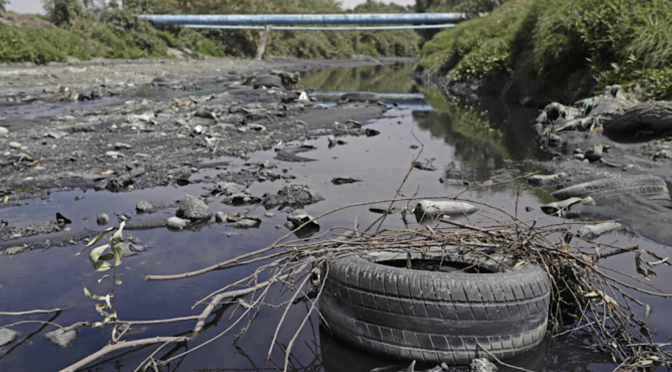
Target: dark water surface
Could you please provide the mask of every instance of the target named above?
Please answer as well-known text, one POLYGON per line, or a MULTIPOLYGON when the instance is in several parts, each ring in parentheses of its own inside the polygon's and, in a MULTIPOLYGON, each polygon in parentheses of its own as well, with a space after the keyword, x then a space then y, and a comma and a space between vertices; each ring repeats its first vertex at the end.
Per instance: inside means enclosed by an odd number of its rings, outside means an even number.
MULTIPOLYGON (((516 164, 525 159, 544 159, 529 124, 537 112, 496 102, 477 107, 445 99, 438 91, 417 86, 408 75, 411 65, 398 65, 388 69, 382 66, 305 73, 300 84, 324 91, 364 91, 424 94, 423 105, 400 105, 366 127, 381 131, 376 137, 342 137, 348 143, 328 149, 326 136, 308 140, 318 148, 301 155, 318 161, 307 163, 278 163, 273 151, 254 153, 250 162, 271 160, 298 178, 292 182, 306 184, 326 198, 304 209, 315 216, 343 205, 393 198, 419 150, 411 147, 424 146, 420 159, 438 167, 436 172, 413 170, 402 188, 403 195, 444 196, 465 190, 465 183, 480 183, 499 173, 505 179, 536 168, 516 164), (330 182, 333 177, 353 177, 363 182, 337 186, 330 182), (421 111, 411 107, 433 108, 421 111)), ((125 258, 119 275, 125 283, 116 289, 115 305, 121 320, 159 319, 199 314, 190 307, 203 296, 249 274, 252 267, 237 267, 192 278, 166 282, 144 281, 145 274, 174 274, 205 267, 269 245, 289 230, 275 227, 285 222, 285 212, 274 211, 275 217, 266 217, 263 207, 230 207, 215 200, 209 203, 211 210, 230 213, 247 209, 263 220, 258 229, 240 230, 214 223, 197 231, 174 232, 164 229, 128 232, 148 247, 147 251, 125 258)), ((1 325, 32 319, 49 321, 66 326, 82 320, 98 321, 93 301, 83 297, 83 286, 99 294, 109 290, 109 281, 100 284, 86 257, 72 256, 84 247, 71 245, 0 257, 0 311, 58 308, 67 309, 56 316, 0 317, 1 325)), ((209 326, 189 348, 205 344, 197 351, 177 359, 161 371, 241 371, 282 370, 284 359, 283 349, 289 343, 310 306, 302 302, 291 307, 269 361, 266 357, 283 309, 263 308, 244 337, 234 346, 233 339, 248 322, 237 325, 227 334, 203 344, 227 329, 242 310, 235 304, 208 318, 209 326)), ((201 183, 180 187, 170 187, 116 194, 81 190, 54 190, 49 200, 33 200, 25 207, 0 209, 0 218, 19 226, 52 219, 57 211, 73 220, 72 229, 96 229, 95 216, 106 211, 115 222, 114 212, 133 212, 138 201, 145 200, 155 205, 170 205, 184 194, 202 195, 205 191, 201 183)), ((41 336, 54 328, 37 324, 24 324, 12 328, 20 333, 16 341, 0 349, 0 371, 56 371, 102 348, 109 341, 109 330, 82 328, 74 345, 64 349, 47 343, 41 336)), ((350 349, 321 330, 319 316, 313 315, 295 342, 290 359, 290 371, 366 371, 396 363, 350 349)), ((608 358, 587 347, 589 342, 575 337, 548 338, 534 353, 511 363, 536 371, 609 371, 617 367, 608 358)), ((539 209, 539 205, 553 200, 549 190, 532 188, 523 183, 511 183, 468 192, 462 197, 515 212, 512 202, 520 194, 518 210, 523 219, 542 219, 550 223, 562 220, 546 217, 539 209)), ((159 346, 155 345, 140 350, 132 349, 96 361, 92 371, 133 371, 159 346)), ((332 226, 353 226, 356 217, 361 226, 367 226, 378 218, 364 206, 326 216, 321 222, 323 231, 332 226)), ((188 334, 195 324, 191 321, 166 325, 137 326, 125 339, 188 334)), ((672 334, 668 315, 669 301, 646 298, 653 310, 648 319, 662 343, 672 334)), ((666 257, 666 248, 626 233, 610 233, 597 240, 626 246, 636 244, 666 257)), ((276 191, 286 184, 279 181, 253 184, 250 188, 254 196, 276 191)), ((672 274, 663 267, 651 283, 672 292, 672 274)), ((631 256, 612 260, 611 267, 634 275, 635 267, 631 256)), ((156 354, 157 359, 167 354, 177 355, 187 349, 168 345, 156 354)), ((405 227, 398 214, 388 217, 386 227, 405 227)), ((209 168, 194 175, 192 179, 213 177, 219 172, 209 168)), ((218 159, 230 161, 229 171, 245 167, 240 159, 218 159)), ((174 207, 151 216, 167 218, 175 214, 174 207)), ((469 217, 473 223, 479 214, 469 217)))

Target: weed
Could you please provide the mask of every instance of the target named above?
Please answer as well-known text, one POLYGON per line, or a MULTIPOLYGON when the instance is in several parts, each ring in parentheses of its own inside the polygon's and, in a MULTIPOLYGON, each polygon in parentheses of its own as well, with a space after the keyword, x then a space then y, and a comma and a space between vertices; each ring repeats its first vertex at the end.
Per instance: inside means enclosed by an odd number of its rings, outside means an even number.
POLYGON ((90 241, 83 250, 75 255, 83 254, 87 249, 96 244, 108 234, 116 229, 116 231, 110 238, 110 243, 91 249, 89 253, 89 260, 92 265, 94 270, 98 272, 104 272, 113 269, 113 275, 105 274, 98 280, 98 284, 111 277, 112 285, 110 293, 103 295, 97 295, 93 294, 84 286, 84 293, 86 297, 100 302, 94 306, 97 311, 104 320, 93 323, 92 328, 100 328, 110 323, 114 323, 112 334, 112 341, 115 343, 119 342, 121 336, 117 328, 117 313, 114 304, 115 287, 122 284, 122 280, 116 277, 116 270, 122 262, 122 250, 120 245, 122 238, 123 229, 125 222, 122 222, 118 229, 114 227, 109 228, 100 233, 97 238, 90 241), (105 253, 109 248, 112 253, 105 253))

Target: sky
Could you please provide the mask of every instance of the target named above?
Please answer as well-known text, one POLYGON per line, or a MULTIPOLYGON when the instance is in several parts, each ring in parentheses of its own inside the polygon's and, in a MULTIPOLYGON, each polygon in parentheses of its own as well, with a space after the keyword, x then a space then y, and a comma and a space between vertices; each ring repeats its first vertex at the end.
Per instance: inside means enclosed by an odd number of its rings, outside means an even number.
MULTIPOLYGON (((7 7, 7 9, 19 13, 43 13, 42 4, 42 0, 10 0, 10 3, 7 7)), ((341 0, 344 8, 351 8, 359 4, 364 2, 364 0, 341 0)), ((388 3, 396 3, 405 6, 414 4, 416 0, 383 0, 383 2, 388 3)))

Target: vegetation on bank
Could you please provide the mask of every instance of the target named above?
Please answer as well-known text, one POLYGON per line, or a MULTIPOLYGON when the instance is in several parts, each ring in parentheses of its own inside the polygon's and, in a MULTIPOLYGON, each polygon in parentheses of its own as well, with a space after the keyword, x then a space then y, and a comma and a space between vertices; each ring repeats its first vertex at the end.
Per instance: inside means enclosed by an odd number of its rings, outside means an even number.
MULTIPOLYGON (((166 56, 169 48, 193 51, 201 55, 216 56, 254 57, 259 40, 259 32, 254 30, 196 30, 173 26, 155 26, 137 17, 138 14, 246 14, 269 13, 285 14, 298 13, 344 13, 339 3, 333 0, 312 0, 308 1, 282 0, 275 1, 253 0, 242 2, 236 0, 198 1, 172 0, 126 0, 124 10, 108 9, 102 12, 92 12, 87 0, 43 0, 47 16, 31 16, 34 20, 25 24, 0 23, 0 62, 22 62, 47 63, 53 61, 63 62, 70 56, 85 60, 97 57, 127 59, 166 56), (34 25, 42 21, 38 28, 34 25)), ((386 55, 409 56, 419 54, 420 36, 411 30, 393 32, 371 31, 350 31, 346 32, 322 31, 271 32, 266 55, 306 58, 331 58, 355 55, 386 55)), ((355 8, 353 12, 406 12, 404 7, 370 0, 355 8)), ((7 0, 0 0, 1 5, 7 0)))
POLYGON ((458 81, 477 79, 505 78, 530 79, 538 83, 538 90, 572 91, 575 95, 588 94, 594 89, 617 83, 631 87, 638 85, 644 86, 653 98, 672 98, 672 68, 669 63, 672 58, 672 8, 667 0, 615 0, 606 2, 599 0, 509 0, 486 17, 469 20, 452 30, 443 31, 424 45, 420 67, 444 74, 448 73, 458 81))

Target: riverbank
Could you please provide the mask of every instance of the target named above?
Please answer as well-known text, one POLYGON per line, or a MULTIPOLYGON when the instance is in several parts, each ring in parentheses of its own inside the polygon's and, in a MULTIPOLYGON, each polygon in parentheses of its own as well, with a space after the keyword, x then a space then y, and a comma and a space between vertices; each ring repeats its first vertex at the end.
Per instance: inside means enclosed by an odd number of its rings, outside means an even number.
POLYGON ((618 4, 577 0, 550 1, 542 0, 509 0, 486 17, 473 19, 462 23, 453 29, 441 32, 424 45, 418 71, 438 79, 457 90, 468 90, 505 97, 512 102, 546 102, 557 101, 568 103, 589 96, 609 85, 620 84, 628 91, 640 89, 653 99, 672 98, 672 81, 668 63, 672 55, 672 11, 666 1, 639 2, 627 0, 618 0, 618 4))
MULTIPOLYGON (((40 64, 55 62, 65 62, 74 58, 86 61, 98 58, 119 59, 224 57, 255 58, 259 43, 259 30, 192 29, 180 26, 157 26, 137 17, 141 14, 260 14, 363 13, 401 13, 409 11, 399 5, 370 2, 346 11, 337 3, 327 0, 320 0, 306 4, 272 3, 257 1, 248 3, 243 11, 237 3, 215 5, 199 1, 182 4, 159 1, 128 2, 123 10, 87 8, 73 0, 61 0, 61 6, 69 3, 72 8, 66 12, 47 8, 46 16, 9 13, 0 15, 0 63, 30 62, 40 64)), ((394 32, 374 31, 271 31, 266 47, 265 56, 301 58, 347 58, 358 55, 379 56, 418 56, 421 37, 412 30, 399 30, 394 32)))

